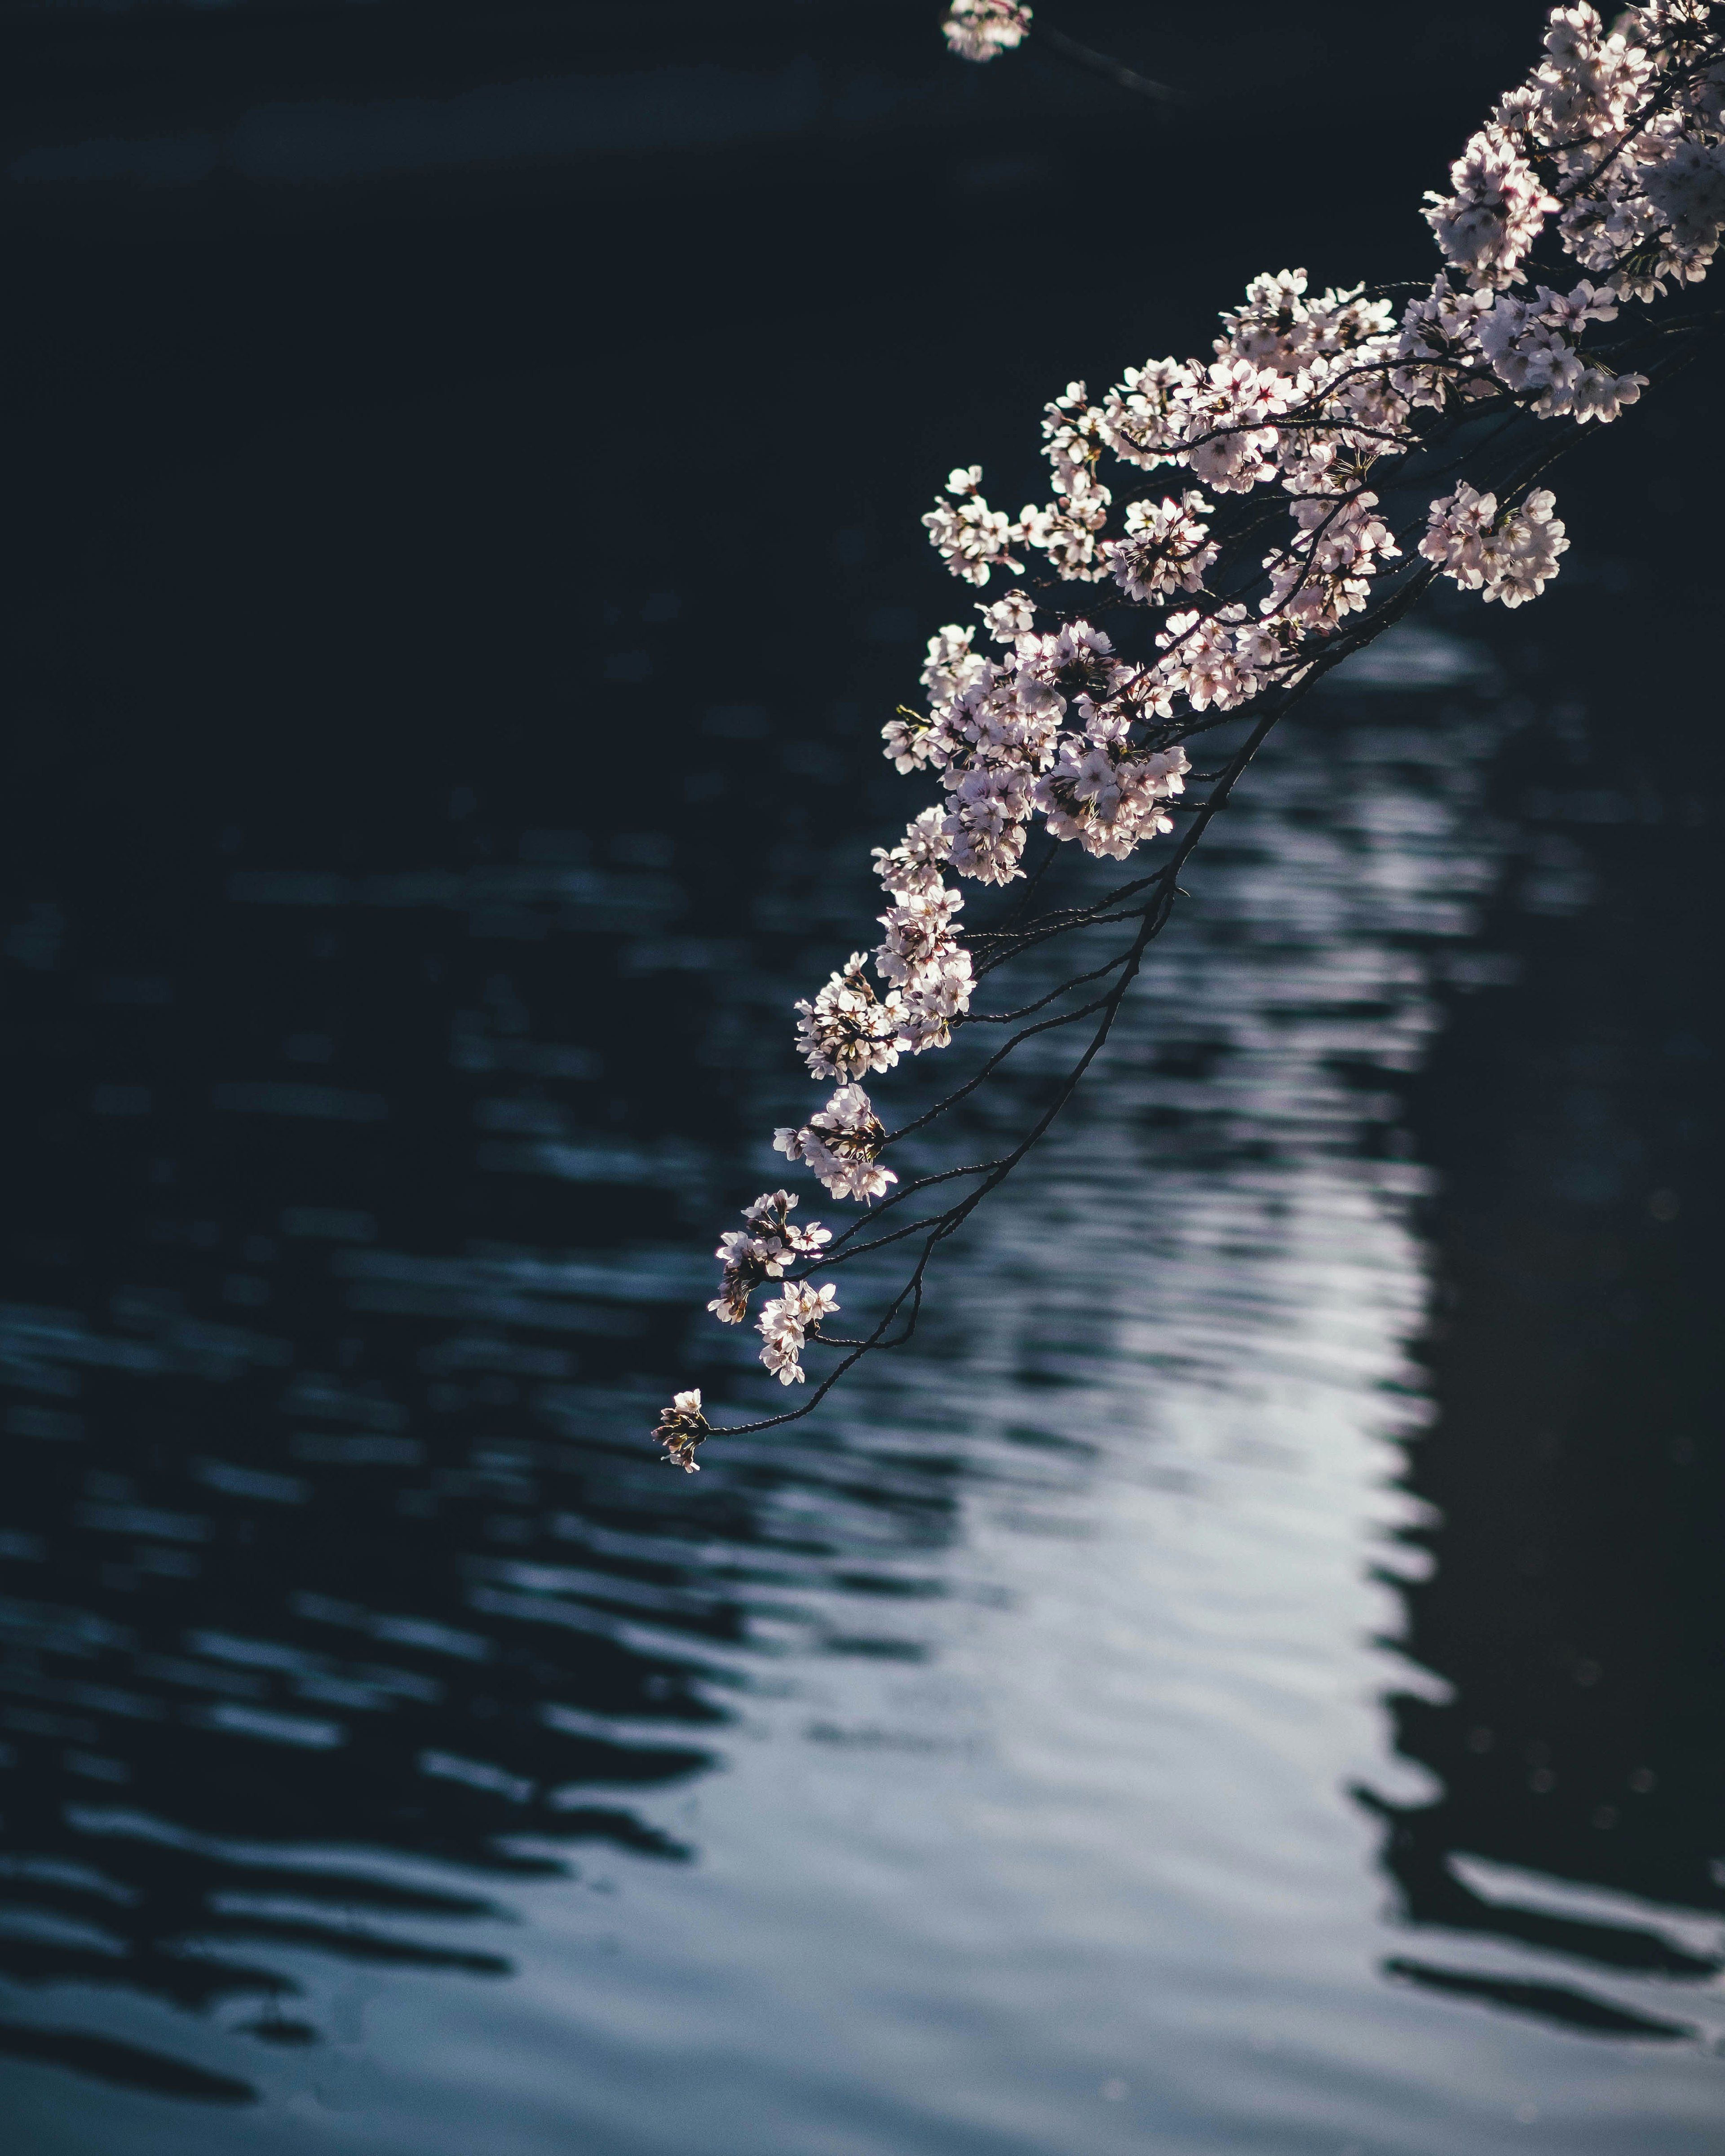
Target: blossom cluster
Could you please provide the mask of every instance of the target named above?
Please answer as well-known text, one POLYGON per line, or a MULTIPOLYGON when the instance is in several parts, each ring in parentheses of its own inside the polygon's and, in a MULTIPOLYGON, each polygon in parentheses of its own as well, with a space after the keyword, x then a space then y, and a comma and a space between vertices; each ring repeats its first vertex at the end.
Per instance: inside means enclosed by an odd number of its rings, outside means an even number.
POLYGON ((691 1473, 701 1471, 694 1456, 695 1449, 705 1440, 709 1427, 702 1409, 702 1391, 697 1388, 675 1393, 670 1407, 663 1411, 653 1434, 656 1440, 665 1447, 665 1460, 691 1473))
POLYGON ((1604 276, 1619 296, 1652 297, 1670 281, 1696 281, 1704 275, 1725 227, 1725 72, 1707 0, 1653 0, 1622 14, 1609 33, 1592 5, 1557 7, 1549 14, 1543 58, 1522 85, 1507 94, 1450 169, 1450 195, 1429 195, 1426 215, 1446 259, 1476 285, 1502 291, 1520 281, 1522 263, 1555 215, 1558 244, 1592 275, 1604 276))
POLYGON ((1477 324, 1480 347, 1498 379, 1517 392, 1528 393, 1530 410, 1543 418, 1573 415, 1579 424, 1615 419, 1625 404, 1636 401, 1646 377, 1620 372, 1579 348, 1576 341, 1588 321, 1615 320, 1619 311, 1614 295, 1584 280, 1567 295, 1542 285, 1530 300, 1500 295, 1477 324))
POLYGON ((1017 46, 1026 34, 1034 10, 1021 0, 952 0, 942 27, 949 48, 960 56, 974 62, 986 62, 1017 46))
MULTIPOLYGON (((860 1081, 949 1041, 970 1015, 978 971, 961 937, 962 880, 997 888, 1020 879, 1032 832, 1115 862, 1173 830, 1190 768, 1184 742, 1199 726, 1297 683, 1386 621, 1380 603, 1432 573, 1510 608, 1540 594, 1569 544, 1546 488, 1458 481, 1399 538, 1384 495, 1409 490, 1397 473, 1481 408, 1577 426, 1613 423, 1648 383, 1598 339, 1629 305, 1703 276, 1725 227, 1725 43, 1704 0, 1648 0, 1607 29, 1589 4, 1553 8, 1538 64, 1473 136, 1425 213, 1445 264, 1428 290, 1401 305, 1359 285, 1312 291, 1303 269, 1255 278, 1203 357, 1149 358, 1096 397, 1072 381, 1041 417, 1049 498, 1012 513, 990 505, 978 465, 955 467, 923 525, 942 562, 973 593, 974 622, 943 625, 928 642, 921 709, 901 708, 881 731, 895 769, 932 781, 941 794, 873 858, 885 899, 874 949, 855 952, 797 1012, 798 1046, 813 1077, 838 1088, 806 1123, 778 1130, 773 1146, 843 1200, 882 1201, 897 1179, 880 1158, 891 1140, 860 1081), (1585 272, 1568 290, 1526 276, 1533 249, 1550 233, 1585 272), (1120 641, 1094 619, 1107 608, 1127 618, 1120 641), (1082 608, 1061 606, 1060 585, 1083 588, 1082 608)), ((741 1324, 757 1285, 783 1283, 759 1319, 763 1366, 788 1386, 837 1298, 806 1277, 835 1255, 819 1225, 793 1229, 785 1191, 760 1197, 721 1244, 720 1322, 741 1324)), ((986 60, 1023 39, 1031 12, 1014 0, 952 0, 944 28, 954 50, 986 60)), ((658 1435, 685 1466, 706 1430, 697 1394, 680 1394, 658 1435)))
POLYGON ((838 1309, 836 1290, 829 1283, 817 1289, 806 1281, 788 1281, 781 1295, 764 1306, 758 1328, 764 1340, 760 1358, 768 1371, 785 1385, 805 1381, 800 1358, 809 1336, 816 1333, 822 1321, 838 1309))
POLYGON ((767 1280, 782 1277, 787 1265, 799 1258, 817 1256, 832 1236, 815 1221, 801 1227, 790 1224, 788 1215, 799 1202, 796 1196, 782 1189, 757 1197, 744 1211, 745 1229, 723 1233, 715 1255, 722 1265, 721 1294, 706 1306, 722 1323, 740 1323, 747 1313, 748 1298, 754 1287, 767 1280))
POLYGON ((1554 497, 1549 490, 1534 490, 1518 506, 1501 510, 1495 494, 1481 494, 1464 480, 1453 494, 1433 504, 1430 526, 1419 550, 1465 588, 1477 590, 1486 601, 1497 600, 1512 608, 1542 594, 1546 582, 1557 574, 1558 557, 1569 545, 1563 522, 1553 517, 1554 497))

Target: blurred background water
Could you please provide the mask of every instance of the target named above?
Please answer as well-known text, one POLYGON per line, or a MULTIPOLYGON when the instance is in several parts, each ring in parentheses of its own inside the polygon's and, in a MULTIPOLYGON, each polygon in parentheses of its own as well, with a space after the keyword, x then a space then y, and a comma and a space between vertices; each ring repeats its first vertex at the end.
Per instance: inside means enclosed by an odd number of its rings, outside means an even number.
MULTIPOLYGON (((1530 613, 1438 603, 1349 666, 1265 752, 1072 1114, 942 1263, 926 1333, 790 1430, 711 1445, 699 1479, 665 1473, 645 1434, 674 1378, 747 1409, 767 1393, 701 1314, 716 1228, 776 1172, 762 1134, 806 1100, 787 1008, 859 940, 867 857, 922 801, 874 746, 955 593, 925 558, 915 515, 954 459, 1030 473, 1033 411, 1070 375, 1197 343, 1249 273, 1295 260, 1337 280, 1423 266, 1411 203, 1535 42, 1538 10, 1439 10, 1390 108, 1368 10, 1340 11, 1322 53, 1266 8, 1216 33, 1098 4, 1070 24, 1192 94, 1172 115, 1031 50, 985 74, 943 63, 925 8, 760 6, 11 10, 7 214, 14 248, 5 954, 4 1504, 0 1509, 0 2066, 13 2144, 33 2156, 184 2148, 1075 2156, 1085 2151, 1698 2153, 1717 2146, 1725 2025, 1717 1312, 1717 766, 1704 372, 1564 471, 1565 570, 1530 613), (1337 192, 1299 116, 1353 92, 1373 188, 1337 192)), ((968 1128, 1026 1114, 1048 1068, 1032 1061, 968 1128)))

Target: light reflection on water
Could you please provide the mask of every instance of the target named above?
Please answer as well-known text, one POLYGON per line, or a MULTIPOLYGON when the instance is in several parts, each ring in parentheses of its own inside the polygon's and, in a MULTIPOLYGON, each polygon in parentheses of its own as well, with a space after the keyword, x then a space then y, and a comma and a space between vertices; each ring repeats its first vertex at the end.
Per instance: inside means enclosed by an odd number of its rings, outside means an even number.
MULTIPOLYGON (((736 1179, 711 1131, 608 1134, 578 1090, 609 1052, 606 1038, 536 1040, 526 1013, 568 936, 622 938, 623 978, 712 960, 638 909, 677 916, 664 864, 594 869, 572 834, 529 834, 521 866, 470 877, 244 873, 228 888, 242 937, 340 916, 467 913, 511 958, 452 1019, 454 1094, 398 1069, 377 1086, 211 1070, 215 1122, 294 1133, 249 1161, 240 1223, 171 1214, 138 1280, 6 1312, 21 1504, 6 1533, 8 2015, 46 2056, 111 2084, 99 2103, 41 2066, 13 2075, 33 2150, 181 2147, 193 2099, 199 2146, 542 2151, 880 2152, 1497 2149, 1700 2151, 1717 2102, 1715 2066, 1661 2032, 1722 2031, 1716 1927, 1690 1918, 1688 1962, 1588 1969, 1580 1989, 1650 2041, 1613 2046, 1435 1994, 1445 1973, 1576 1993, 1574 1962, 1533 1937, 1420 1937, 1421 1989, 1385 1975, 1409 1943, 1386 1902, 1378 1811, 1436 1795, 1435 1778, 1391 1746, 1384 1698, 1446 1693, 1394 1646, 1430 1510, 1398 1478, 1433 1412, 1417 1348, 1432 1292, 1416 1210, 1434 1178, 1409 1152, 1399 1093, 1440 1023, 1437 983, 1509 978, 1479 930, 1510 836, 1480 809, 1500 725, 1488 670, 1425 631, 1397 695, 1339 696, 1271 749, 1188 881, 1194 891, 1076 1111, 942 1265, 926 1337, 791 1431, 713 1445, 698 1482, 664 1472, 643 1429, 695 1340, 742 1404, 767 1395, 691 1322, 711 1211, 736 1179), (417 1117, 449 1165, 403 1234, 332 1150, 388 1116, 417 1117), (614 1231, 622 1188, 652 1194, 661 1233, 558 1240, 572 1189, 614 1231), (517 1238, 465 1235, 462 1177, 508 1178, 517 1238)), ((793 984, 738 968, 714 998, 767 1004, 793 984)), ((1486 1862, 1469 1888, 1524 1904, 1540 1886, 1486 1862)), ((1613 1899, 1605 1922, 1655 1925, 1613 1899)))

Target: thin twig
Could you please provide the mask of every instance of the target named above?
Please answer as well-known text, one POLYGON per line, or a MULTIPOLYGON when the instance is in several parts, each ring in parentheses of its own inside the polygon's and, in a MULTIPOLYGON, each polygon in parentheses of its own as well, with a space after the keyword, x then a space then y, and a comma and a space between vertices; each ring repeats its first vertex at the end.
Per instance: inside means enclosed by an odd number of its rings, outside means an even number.
POLYGON ((1039 22, 1037 28, 1041 41, 1065 57, 1092 71, 1104 74, 1122 87, 1169 105, 1183 105, 1190 100, 1173 87, 1141 74, 1115 59, 1089 48, 1050 25, 1039 22))

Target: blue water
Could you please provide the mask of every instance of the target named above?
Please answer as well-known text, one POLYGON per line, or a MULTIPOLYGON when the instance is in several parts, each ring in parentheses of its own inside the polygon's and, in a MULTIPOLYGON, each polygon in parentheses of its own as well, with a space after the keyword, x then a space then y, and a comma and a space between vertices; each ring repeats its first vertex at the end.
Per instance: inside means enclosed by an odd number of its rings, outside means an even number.
MULTIPOLYGON (((670 1130, 629 1143, 584 1122, 568 1082, 614 1053, 603 1009, 560 1044, 528 1022, 569 935, 602 937, 627 976, 663 942, 566 912, 509 953, 416 1111, 403 1069, 221 1081, 208 1127, 271 1132, 208 1231, 163 1210, 124 1283, 7 1309, 19 1526, 6 1537, 8 1764, 31 1791, 7 1821, 8 2022, 132 2048, 5 2069, 16 2145, 35 2151, 270 2148, 807 2152, 1706 2150, 1717 2140, 1721 1913, 1462 1847, 1443 1861, 1482 1907, 1556 1918, 1553 1942, 1407 1920, 1382 1867, 1385 1808, 1430 1805, 1442 1782, 1397 1743, 1386 1700, 1454 1697, 1407 1646, 1404 1587, 1443 1566, 1442 1520, 1407 1467, 1445 1436, 1424 1351, 1435 1291, 1422 1211, 1439 1187, 1405 1105, 1454 1000, 1508 993, 1521 962, 1486 932, 1522 841, 1486 798, 1514 721, 1489 645, 1443 628, 1409 633, 1267 751, 1080 1105, 943 1265, 926 1335, 792 1430, 710 1445, 699 1481, 665 1472, 644 1440, 668 1375, 706 1353, 704 1227, 664 1221, 751 1173, 750 1140, 670 1130), (411 1225, 336 1202, 354 1132, 414 1112, 433 1178, 411 1225), (462 1236, 457 1217, 473 1173, 518 1188, 516 1240, 462 1236), (623 1232, 588 1248, 550 1239, 574 1190, 623 1232), (1653 1945, 1654 1957, 1576 1953, 1566 1924, 1653 1945), (215 2078, 182 2092, 138 2087, 162 2059, 215 2078)), ((367 887, 289 868, 229 873, 221 901, 242 952, 314 921, 440 921, 460 892, 448 873, 367 887)), ((543 836, 517 844, 512 903, 598 905, 658 870, 547 867, 543 836)), ((783 1016, 784 983, 742 970, 706 983, 783 1016)), ((370 954, 340 960, 362 1001, 370 954)))

